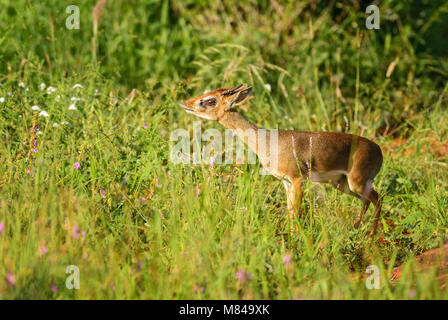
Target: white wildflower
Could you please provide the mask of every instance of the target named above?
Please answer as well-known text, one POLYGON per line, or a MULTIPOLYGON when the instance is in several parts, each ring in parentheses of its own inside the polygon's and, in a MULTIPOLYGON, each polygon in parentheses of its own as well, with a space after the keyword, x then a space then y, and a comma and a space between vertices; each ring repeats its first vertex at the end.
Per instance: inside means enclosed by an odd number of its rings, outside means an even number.
POLYGON ((60 100, 60 95, 57 95, 56 99, 54 100, 57 102, 61 101, 60 100))
POLYGON ((67 125, 70 123, 66 121, 62 121, 61 124, 63 125, 67 125))
POLYGON ((7 92, 8 96, 12 96, 12 92, 8 92, 8 94, 7 92))
POLYGON ((75 103, 74 103, 70 105, 68 109, 71 110, 77 110, 75 103))
POLYGON ((265 83, 265 88, 269 93, 271 90, 271 86, 268 82, 266 85, 265 83))
POLYGON ((38 130, 36 133, 36 135, 42 135, 43 134, 42 131, 38 130))
POLYGON ((0 103, 4 103, 5 102, 5 98, 4 97, 0 97, 0 103))
POLYGON ((47 88, 47 94, 51 94, 55 92, 56 90, 57 92, 57 88, 51 86, 47 88))
POLYGON ((31 110, 36 111, 41 111, 40 107, 36 105, 35 105, 31 107, 31 110))
POLYGON ((20 82, 19 85, 19 87, 26 88, 26 86, 24 82, 20 82))
POLYGON ((58 123, 54 122, 53 125, 53 127, 57 127, 60 125, 58 123))
POLYGON ((43 90, 46 88, 46 84, 45 83, 41 83, 40 85, 40 89, 43 90))
POLYGON ((84 87, 80 84, 75 84, 73 87, 73 89, 78 88, 82 88, 84 87))
POLYGON ((40 112, 39 115, 39 116, 48 117, 49 116, 47 112, 44 110, 40 112))
POLYGON ((75 97, 73 97, 72 96, 71 101, 79 101, 82 99, 75 97))

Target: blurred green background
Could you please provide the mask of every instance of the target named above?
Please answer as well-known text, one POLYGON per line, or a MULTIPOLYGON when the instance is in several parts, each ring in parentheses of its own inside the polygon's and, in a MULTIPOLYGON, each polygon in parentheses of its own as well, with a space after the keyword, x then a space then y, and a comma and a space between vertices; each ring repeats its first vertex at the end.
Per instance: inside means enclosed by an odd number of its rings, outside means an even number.
MULTIPOLYGON (((448 236, 447 104, 448 82, 448 1, 439 1, 281 1, 62 1, 0 0, 0 118, 0 175, 0 298, 133 298, 204 298, 215 299, 260 298, 344 298, 369 299, 448 298, 439 273, 420 274, 411 257, 446 243, 448 236), (301 231, 297 239, 287 236, 285 195, 281 183, 270 177, 258 176, 258 166, 175 166, 169 161, 170 133, 177 128, 192 129, 193 118, 177 108, 179 101, 209 89, 233 86, 244 82, 254 86, 253 98, 240 109, 251 121, 266 128, 351 132, 372 139, 381 146, 386 159, 376 184, 384 197, 384 212, 375 244, 371 245, 366 237, 370 214, 361 230, 352 230, 353 219, 360 206, 357 200, 341 195, 332 189, 308 185, 304 207, 308 218, 297 222, 301 231), (364 268, 373 263, 380 267, 384 281, 381 290, 366 290, 364 268), (81 271, 81 290, 65 290, 65 266, 77 264, 81 271), (380 10, 380 30, 366 30, 366 6, 377 3, 380 10), (80 10, 80 29, 66 29, 67 6, 76 4, 80 10), (404 264, 404 275, 398 283, 388 281, 392 267, 404 264)), ((224 130, 218 124, 202 121, 202 128, 214 127, 224 130)))

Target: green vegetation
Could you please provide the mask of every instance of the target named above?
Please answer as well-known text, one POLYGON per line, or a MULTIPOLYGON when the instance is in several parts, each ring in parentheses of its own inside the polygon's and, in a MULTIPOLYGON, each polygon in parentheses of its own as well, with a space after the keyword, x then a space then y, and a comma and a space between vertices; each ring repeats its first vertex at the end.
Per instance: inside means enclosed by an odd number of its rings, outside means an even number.
MULTIPOLYGON (((419 299, 448 298, 447 288, 440 285, 435 272, 417 273, 412 257, 447 242, 448 234, 448 118, 447 1, 380 1, 381 26, 378 31, 365 29, 365 1, 341 5, 335 1, 204 1, 108 1, 97 20, 99 32, 93 33, 93 1, 80 1, 80 30, 66 28, 66 8, 72 1, 3 0, 0 6, 0 196, 0 299, 105 299, 223 299, 255 298, 260 299, 419 299), (254 87, 253 98, 241 107, 243 113, 260 127, 285 129, 345 131, 348 121, 351 132, 373 139, 381 146, 386 160, 375 183, 384 199, 383 214, 376 239, 371 243, 367 236, 373 209, 368 212, 359 231, 352 227, 361 202, 326 186, 307 184, 303 209, 307 218, 298 221, 299 236, 289 237, 285 194, 281 183, 272 177, 258 175, 258 165, 174 165, 170 160, 170 133, 177 128, 192 129, 194 118, 178 108, 179 101, 207 90, 246 82, 254 87), (381 290, 365 289, 366 266, 376 264, 381 270, 381 290), (80 269, 80 290, 66 290, 66 269, 71 264, 80 269), (394 265, 406 265, 399 281, 389 281, 394 265)), ((224 131, 220 124, 202 121, 202 129, 214 127, 224 131)))

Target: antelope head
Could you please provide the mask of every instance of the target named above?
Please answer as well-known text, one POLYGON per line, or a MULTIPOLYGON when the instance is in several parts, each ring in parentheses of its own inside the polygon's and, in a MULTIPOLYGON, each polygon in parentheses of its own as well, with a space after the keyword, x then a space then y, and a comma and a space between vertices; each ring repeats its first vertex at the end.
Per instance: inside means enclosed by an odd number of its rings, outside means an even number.
POLYGON ((252 89, 245 84, 242 84, 233 88, 222 88, 211 91, 204 94, 184 101, 180 103, 180 107, 184 109, 188 113, 193 114, 204 119, 217 121, 225 115, 225 113, 231 111, 234 106, 244 103, 248 97, 252 89))

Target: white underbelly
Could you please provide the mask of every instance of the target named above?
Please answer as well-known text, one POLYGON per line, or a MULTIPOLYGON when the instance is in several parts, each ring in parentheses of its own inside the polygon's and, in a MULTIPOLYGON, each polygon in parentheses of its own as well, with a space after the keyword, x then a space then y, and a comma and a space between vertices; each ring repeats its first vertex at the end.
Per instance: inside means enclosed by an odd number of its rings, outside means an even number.
MULTIPOLYGON (((331 170, 333 171, 323 172, 316 172, 318 171, 311 172, 310 180, 313 182, 323 182, 338 181, 341 177, 343 175, 348 175, 347 171, 343 170, 331 170)), ((279 173, 277 170, 267 167, 264 168, 264 174, 268 173, 269 174, 285 182, 285 181, 289 183, 291 182, 289 177, 286 175, 279 173)))
POLYGON ((323 172, 311 172, 310 180, 314 182, 322 182, 337 181, 341 176, 342 175, 347 175, 347 171, 343 170, 331 170, 333 171, 323 172))

